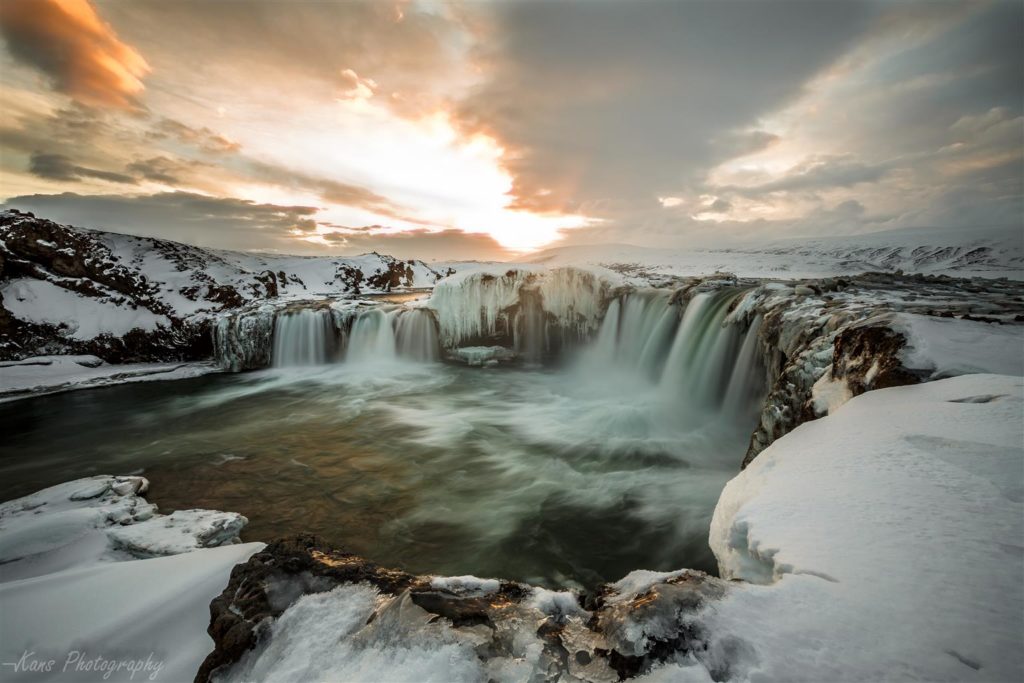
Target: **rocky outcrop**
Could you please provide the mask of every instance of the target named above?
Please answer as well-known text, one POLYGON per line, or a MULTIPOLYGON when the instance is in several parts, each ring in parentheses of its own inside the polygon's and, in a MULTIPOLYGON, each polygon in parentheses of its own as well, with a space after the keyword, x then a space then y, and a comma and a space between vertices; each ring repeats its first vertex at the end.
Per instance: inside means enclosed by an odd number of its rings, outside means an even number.
POLYGON ((744 468, 766 447, 804 422, 826 414, 813 398, 814 386, 824 377, 843 384, 848 398, 875 389, 921 382, 927 373, 905 365, 903 350, 908 342, 896 316, 901 313, 973 320, 982 317, 997 324, 1016 324, 1015 318, 1024 307, 1024 283, 1005 280, 963 280, 942 276, 869 273, 844 279, 829 279, 786 284, 766 283, 754 289, 740 305, 742 316, 761 315, 764 321, 760 333, 768 392, 742 464, 744 468))
POLYGON ((724 594, 728 584, 700 572, 685 570, 663 574, 637 572, 588 596, 553 592, 507 581, 419 576, 388 568, 330 546, 314 536, 302 535, 275 541, 244 564, 235 567, 225 591, 211 602, 209 634, 216 645, 195 676, 198 683, 228 676, 243 657, 255 657, 274 637, 272 625, 304 595, 329 592, 343 586, 370 586, 379 596, 363 628, 354 634, 338 633, 338 640, 358 641, 362 647, 386 647, 397 638, 414 646, 416 635, 426 626, 442 633, 445 641, 465 644, 485 672, 513 664, 529 668, 528 680, 618 681, 647 672, 661 663, 693 657, 703 651, 700 628, 693 617, 704 606, 724 594))

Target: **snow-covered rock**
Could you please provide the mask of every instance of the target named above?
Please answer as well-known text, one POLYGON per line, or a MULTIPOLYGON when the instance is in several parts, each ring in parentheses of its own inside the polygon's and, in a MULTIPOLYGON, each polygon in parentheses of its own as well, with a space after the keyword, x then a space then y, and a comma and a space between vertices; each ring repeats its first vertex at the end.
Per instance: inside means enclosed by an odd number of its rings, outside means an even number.
POLYGON ((61 484, 0 505, 0 662, 5 663, 3 680, 38 680, 43 672, 48 680, 147 680, 190 680, 213 644, 205 631, 209 618, 209 602, 224 586, 232 567, 263 547, 260 543, 240 544, 238 533, 246 521, 240 514, 189 509, 162 516, 143 496, 149 486, 145 477, 97 476, 61 484))
POLYGON ((0 361, 0 401, 55 392, 143 381, 165 381, 190 378, 219 371, 218 367, 209 362, 108 364, 97 356, 86 355, 82 356, 50 356, 32 357, 17 361, 0 361))

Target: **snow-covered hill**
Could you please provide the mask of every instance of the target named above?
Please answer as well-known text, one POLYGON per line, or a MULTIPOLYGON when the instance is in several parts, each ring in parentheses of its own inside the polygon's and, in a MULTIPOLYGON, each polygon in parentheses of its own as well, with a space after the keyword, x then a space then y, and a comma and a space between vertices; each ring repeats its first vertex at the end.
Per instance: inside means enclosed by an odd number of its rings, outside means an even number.
POLYGON ((716 248, 662 249, 620 244, 585 245, 553 248, 538 253, 530 260, 548 265, 594 264, 607 266, 625 273, 696 276, 728 271, 742 277, 811 278, 854 274, 872 271, 941 274, 959 277, 978 277, 1024 279, 1024 227, 965 231, 942 229, 909 229, 850 236, 790 239, 753 242, 749 245, 716 248))
POLYGON ((42 352, 95 354, 110 360, 165 360, 208 356, 202 345, 210 343, 203 331, 210 315, 240 307, 257 300, 278 299, 291 300, 346 296, 432 286, 444 274, 420 261, 404 261, 376 253, 347 258, 283 256, 209 250, 170 241, 75 228, 12 210, 0 212, 0 359, 12 359, 42 352))

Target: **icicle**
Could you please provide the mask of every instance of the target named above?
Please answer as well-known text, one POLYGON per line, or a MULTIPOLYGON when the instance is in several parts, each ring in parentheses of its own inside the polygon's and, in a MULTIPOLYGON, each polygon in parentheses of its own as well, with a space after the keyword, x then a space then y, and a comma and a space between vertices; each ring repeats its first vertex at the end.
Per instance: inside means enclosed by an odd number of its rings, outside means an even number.
POLYGON ((607 295, 607 284, 590 272, 571 268, 559 268, 547 271, 515 270, 500 274, 478 273, 447 278, 436 285, 427 305, 437 313, 442 344, 447 348, 459 346, 465 342, 500 341, 497 337, 515 337, 527 334, 531 339, 522 338, 520 342, 529 354, 542 353, 565 341, 587 339, 599 326, 607 295), (519 321, 510 318, 511 311, 518 305, 519 321), (558 339, 552 339, 551 334, 557 328, 558 339), (533 316, 531 322, 522 316, 533 316))
POLYGON ((212 327, 214 354, 219 366, 233 372, 266 367, 271 363, 272 339, 274 324, 274 308, 266 306, 257 309, 220 317, 212 327))

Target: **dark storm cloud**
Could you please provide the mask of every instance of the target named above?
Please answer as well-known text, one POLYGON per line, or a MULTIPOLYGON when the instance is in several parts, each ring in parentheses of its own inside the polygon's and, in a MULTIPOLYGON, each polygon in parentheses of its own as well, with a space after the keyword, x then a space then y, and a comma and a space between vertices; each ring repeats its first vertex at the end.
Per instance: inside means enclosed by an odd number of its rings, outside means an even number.
POLYGON ((13 197, 4 202, 3 207, 32 211, 51 220, 80 226, 131 234, 176 240, 207 247, 281 250, 295 248, 292 231, 310 231, 315 228, 317 207, 264 204, 239 199, 212 197, 186 192, 172 192, 138 196, 116 195, 82 195, 68 192, 55 195, 33 195, 13 197))
MULTIPOLYGON (((514 176, 516 206, 552 209, 583 209, 601 202, 628 203, 650 200, 702 175, 710 166, 737 153, 737 133, 799 93, 804 82, 839 56, 867 26, 872 14, 871 5, 849 2, 734 2, 608 2, 510 3, 501 5, 495 41, 483 50, 493 75, 459 110, 463 126, 492 134, 511 150, 506 164, 514 176)), ((771 139, 765 134, 746 142, 764 145, 771 139)))
POLYGON ((135 183, 135 179, 128 175, 80 166, 75 164, 66 156, 60 154, 38 153, 33 153, 30 159, 30 172, 39 177, 52 180, 73 181, 79 181, 86 178, 92 178, 115 183, 130 184, 135 183))
POLYGON ((0 5, 0 32, 12 56, 19 61, 37 69, 49 77, 55 89, 87 104, 132 109, 139 107, 137 96, 143 89, 142 78, 149 70, 147 63, 136 49, 120 40, 111 27, 99 18, 91 4, 86 0, 4 0, 0 5))

